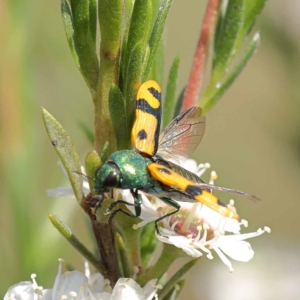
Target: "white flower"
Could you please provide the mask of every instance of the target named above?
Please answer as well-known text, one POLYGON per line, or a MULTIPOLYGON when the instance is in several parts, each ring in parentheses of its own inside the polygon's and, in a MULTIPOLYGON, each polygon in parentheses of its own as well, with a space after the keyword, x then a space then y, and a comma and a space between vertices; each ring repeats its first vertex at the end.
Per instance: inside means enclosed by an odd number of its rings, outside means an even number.
POLYGON ((53 288, 49 289, 45 289, 37 284, 35 279, 36 275, 34 273, 31 277, 33 282, 21 282, 9 288, 3 299, 6 300, 59 300, 57 299, 95 300, 151 300, 155 297, 157 299, 156 293, 158 288, 155 285, 157 280, 150 280, 143 289, 132 278, 120 278, 113 289, 110 286, 109 281, 104 279, 100 273, 91 274, 87 263, 85 266, 85 274, 78 271, 66 272, 62 275, 62 264, 63 260, 59 259, 59 267, 57 276, 56 276, 53 288))
MULTIPOLYGON (((246 262, 253 258, 254 253, 250 244, 244 240, 258 236, 266 232, 270 232, 269 228, 260 229, 256 232, 244 234, 240 234, 241 226, 247 227, 248 222, 244 220, 239 222, 235 219, 226 217, 198 202, 197 203, 179 202, 181 207, 180 211, 162 220, 159 228, 160 234, 155 235, 161 241, 173 245, 180 248, 192 257, 201 257, 204 252, 209 259, 213 258, 212 250, 214 250, 231 272, 233 271, 232 265, 227 256, 238 261, 246 262), (225 233, 234 233, 229 235, 225 233)), ((140 193, 143 201, 141 210, 142 212, 140 217, 143 221, 133 227, 138 228, 150 222, 154 221, 158 218, 169 213, 174 209, 164 203, 157 198, 140 193)), ((194 160, 188 159, 181 166, 200 176, 211 166, 207 163, 198 166, 194 160)), ((119 190, 124 200, 133 204, 133 198, 130 192, 126 190, 119 190)), ((216 172, 212 171, 209 183, 212 184, 217 177, 216 172)), ((235 210, 233 200, 231 200, 229 206, 235 210)), ((130 205, 129 209, 133 209, 130 205)))

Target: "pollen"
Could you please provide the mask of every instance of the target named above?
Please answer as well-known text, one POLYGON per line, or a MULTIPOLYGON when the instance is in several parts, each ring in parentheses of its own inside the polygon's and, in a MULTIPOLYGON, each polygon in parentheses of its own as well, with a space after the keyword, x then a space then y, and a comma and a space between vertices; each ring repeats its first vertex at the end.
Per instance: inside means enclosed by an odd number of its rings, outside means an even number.
POLYGON ((270 233, 271 233, 271 229, 269 227, 265 226, 264 228, 265 232, 270 233))
POLYGON ((75 291, 71 291, 69 294, 70 296, 76 298, 77 297, 77 293, 75 291))
POLYGON ((217 171, 212 171, 211 174, 211 180, 216 180, 218 177, 217 173, 215 172, 217 171))

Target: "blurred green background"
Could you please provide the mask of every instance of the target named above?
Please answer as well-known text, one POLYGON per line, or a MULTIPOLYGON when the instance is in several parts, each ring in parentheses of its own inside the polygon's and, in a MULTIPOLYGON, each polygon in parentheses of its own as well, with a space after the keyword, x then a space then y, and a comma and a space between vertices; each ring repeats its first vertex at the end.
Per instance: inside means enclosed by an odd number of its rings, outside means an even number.
MULTIPOLYGON (((249 221, 249 228, 243 232, 254 231, 266 225, 272 228, 272 233, 250 241, 255 253, 253 260, 248 263, 233 262, 235 272, 231 275, 216 255, 213 261, 203 258, 188 276, 182 299, 252 299, 299 299, 300 261, 300 236, 298 229, 300 206, 300 87, 299 83, 300 73, 299 37, 300 9, 299 1, 286 1, 274 0, 268 2, 256 26, 260 29, 262 41, 258 51, 241 75, 218 104, 208 113, 206 134, 195 155, 199 162, 209 162, 219 175, 217 184, 252 192, 263 199, 257 205, 243 198, 236 199, 236 206, 240 215, 249 221)), ((8 287, 22 280, 30 280, 30 273, 38 273, 37 282, 46 288, 52 285, 57 269, 57 259, 61 257, 78 269, 83 270, 83 259, 56 231, 46 217, 47 211, 59 215, 90 248, 93 244, 87 229, 86 218, 74 199, 62 198, 55 199, 46 197, 46 189, 68 184, 57 163, 58 159, 49 141, 43 125, 40 111, 41 105, 51 112, 66 128, 83 160, 85 155, 92 147, 79 128, 80 122, 93 127, 93 108, 88 90, 72 59, 65 37, 61 18, 59 1, 51 2, 32 0, 28 2, 2 0, 0 6, 1 49, 0 68, 0 170, 1 210, 0 227, 0 295, 4 294, 8 287)), ((166 39, 166 72, 176 54, 181 56, 179 86, 181 90, 187 80, 206 1, 175 1, 167 21, 166 39)), ((229 200, 231 195, 222 194, 220 199, 229 200)))

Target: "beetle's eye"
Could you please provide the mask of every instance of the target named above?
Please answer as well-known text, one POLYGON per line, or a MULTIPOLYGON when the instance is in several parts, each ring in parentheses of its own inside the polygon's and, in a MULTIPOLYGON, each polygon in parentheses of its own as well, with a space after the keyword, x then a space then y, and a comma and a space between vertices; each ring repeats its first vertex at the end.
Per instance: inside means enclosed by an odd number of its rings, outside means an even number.
POLYGON ((118 172, 114 171, 110 173, 109 174, 107 177, 105 181, 105 186, 108 187, 117 187, 118 185, 117 173, 118 172))

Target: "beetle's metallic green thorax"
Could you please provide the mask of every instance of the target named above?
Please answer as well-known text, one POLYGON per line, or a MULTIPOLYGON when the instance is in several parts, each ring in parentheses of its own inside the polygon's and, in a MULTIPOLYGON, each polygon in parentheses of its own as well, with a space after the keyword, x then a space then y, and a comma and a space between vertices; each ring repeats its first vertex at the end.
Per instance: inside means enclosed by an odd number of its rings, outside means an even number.
POLYGON ((147 170, 147 166, 151 161, 147 158, 144 157, 138 153, 134 151, 130 150, 122 150, 114 153, 110 156, 109 160, 111 160, 119 167, 122 177, 120 189, 121 188, 125 189, 130 188, 141 188, 147 186, 151 186, 153 183, 153 178, 150 177, 147 170))
POLYGON ((148 187, 152 186, 156 182, 149 174, 147 170, 147 166, 151 161, 138 153, 134 151, 130 150, 122 150, 114 153, 110 156, 107 162, 103 164, 97 172, 96 177, 95 189, 97 194, 102 193, 110 187, 115 187, 123 189, 128 189, 148 187), (116 179, 115 185, 109 183, 109 178, 113 178, 112 174, 115 175, 116 179))

